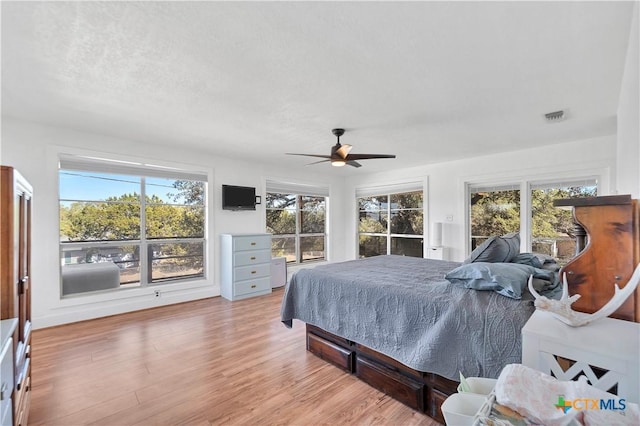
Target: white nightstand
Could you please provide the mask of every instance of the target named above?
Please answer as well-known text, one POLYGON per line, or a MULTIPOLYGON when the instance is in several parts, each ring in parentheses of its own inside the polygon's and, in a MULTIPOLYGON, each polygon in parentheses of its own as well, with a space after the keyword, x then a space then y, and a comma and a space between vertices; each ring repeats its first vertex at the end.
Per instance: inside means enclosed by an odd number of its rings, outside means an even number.
POLYGON ((446 250, 444 247, 440 246, 438 247, 429 247, 425 249, 426 258, 428 259, 441 260, 446 260, 446 250))
POLYGON ((535 311, 522 330, 522 364, 554 376, 560 380, 572 380, 579 375, 585 375, 594 387, 607 391, 618 388, 614 393, 630 402, 638 403, 640 398, 640 324, 627 321, 608 318, 601 319, 582 327, 571 327, 562 323, 547 312, 535 311))

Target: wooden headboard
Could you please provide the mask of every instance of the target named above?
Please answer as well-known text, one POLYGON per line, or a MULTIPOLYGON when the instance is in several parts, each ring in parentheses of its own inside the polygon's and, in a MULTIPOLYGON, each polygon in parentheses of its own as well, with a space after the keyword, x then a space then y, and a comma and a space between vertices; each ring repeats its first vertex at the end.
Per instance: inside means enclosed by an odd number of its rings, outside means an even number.
MULTIPOLYGON (((629 280, 640 260, 640 213, 638 200, 632 199, 630 195, 618 195, 573 199, 555 200, 554 206, 572 206, 576 230, 579 253, 561 269, 561 275, 566 272, 570 295, 579 293, 582 297, 571 306, 574 310, 589 313, 593 313, 611 299, 614 293, 614 282, 622 288, 629 280)), ((610 317, 636 322, 640 322, 640 288, 610 317)))

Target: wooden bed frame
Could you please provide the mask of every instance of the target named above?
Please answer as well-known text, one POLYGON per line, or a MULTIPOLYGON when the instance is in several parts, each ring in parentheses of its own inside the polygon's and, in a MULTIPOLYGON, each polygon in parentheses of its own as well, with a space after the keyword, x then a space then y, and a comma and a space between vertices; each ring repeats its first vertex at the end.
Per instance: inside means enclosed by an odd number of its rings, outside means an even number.
MULTIPOLYGON (((584 241, 590 241, 585 247, 579 245, 580 253, 562 269, 568 272, 570 292, 583 294, 583 303, 577 306, 577 310, 593 313, 609 300, 613 292, 613 281, 624 287, 640 260, 640 210, 638 202, 627 195, 621 196, 593 197, 586 199, 562 200, 555 205, 574 206, 574 218, 584 231, 584 241)), ((373 387, 414 409, 444 423, 441 406, 446 398, 457 391, 458 382, 447 379, 432 373, 416 371, 393 359, 364 346, 335 335, 307 323, 306 328, 307 350, 324 360, 359 378, 373 387)), ((640 288, 613 316, 625 320, 640 322, 640 288)))
POLYGON ((307 350, 324 360, 359 378, 373 387, 389 395, 395 399, 420 412, 424 413, 444 424, 444 418, 440 408, 445 399, 451 394, 456 392, 457 382, 442 377, 435 374, 414 370, 395 360, 379 353, 367 347, 337 336, 307 323, 306 328, 307 350))

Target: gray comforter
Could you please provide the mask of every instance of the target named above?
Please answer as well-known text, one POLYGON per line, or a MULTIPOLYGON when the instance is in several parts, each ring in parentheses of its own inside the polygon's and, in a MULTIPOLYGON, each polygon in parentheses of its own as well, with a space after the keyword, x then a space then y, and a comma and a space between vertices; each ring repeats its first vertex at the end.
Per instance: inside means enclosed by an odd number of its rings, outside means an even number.
POLYGON ((391 357, 416 370, 433 373, 458 381, 460 372, 467 377, 475 376, 497 378, 505 364, 521 362, 521 329, 534 311, 533 301, 528 293, 520 300, 511 299, 491 291, 477 291, 453 284, 442 277, 460 263, 399 256, 378 256, 365 259, 319 266, 296 272, 285 290, 281 311, 281 318, 284 324, 291 328, 293 319, 298 319, 337 335, 364 345, 391 357))

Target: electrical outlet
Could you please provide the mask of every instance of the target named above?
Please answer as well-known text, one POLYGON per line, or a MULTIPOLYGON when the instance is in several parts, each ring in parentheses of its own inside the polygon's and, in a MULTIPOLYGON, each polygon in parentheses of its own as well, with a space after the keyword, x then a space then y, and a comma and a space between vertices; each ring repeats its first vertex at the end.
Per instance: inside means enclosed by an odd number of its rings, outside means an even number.
POLYGON ((159 290, 155 290, 154 293, 155 297, 157 297, 157 298, 161 296, 161 295, 159 290))
POLYGON ((446 219, 448 222, 452 222, 453 220, 453 215, 448 215, 447 214, 446 219))

